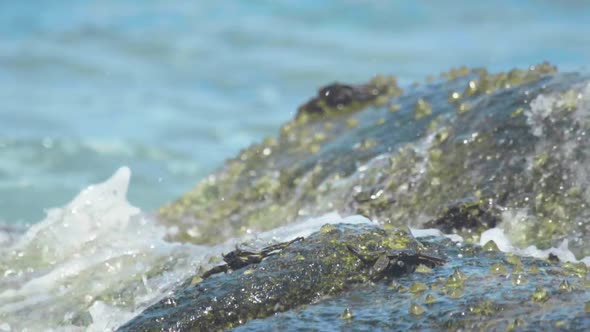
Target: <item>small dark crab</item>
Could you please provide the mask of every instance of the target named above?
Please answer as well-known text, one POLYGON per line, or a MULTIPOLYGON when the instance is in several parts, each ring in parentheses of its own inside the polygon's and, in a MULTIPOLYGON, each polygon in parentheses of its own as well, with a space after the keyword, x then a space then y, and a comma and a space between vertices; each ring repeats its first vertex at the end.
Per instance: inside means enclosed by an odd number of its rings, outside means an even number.
POLYGON ((225 264, 217 266, 203 273, 201 277, 205 279, 214 274, 225 273, 242 268, 249 265, 260 263, 265 258, 277 254, 282 250, 286 248, 292 244, 303 240, 303 237, 298 237, 290 241, 280 243, 266 247, 259 251, 249 251, 243 250, 236 246, 236 249, 226 254, 222 254, 225 264))
POLYGON ((431 268, 442 265, 447 262, 444 259, 424 254, 412 249, 381 250, 363 253, 348 244, 348 249, 356 255, 364 263, 371 266, 370 274, 373 281, 378 281, 389 275, 395 276, 399 276, 403 274, 413 272, 420 263, 431 268))

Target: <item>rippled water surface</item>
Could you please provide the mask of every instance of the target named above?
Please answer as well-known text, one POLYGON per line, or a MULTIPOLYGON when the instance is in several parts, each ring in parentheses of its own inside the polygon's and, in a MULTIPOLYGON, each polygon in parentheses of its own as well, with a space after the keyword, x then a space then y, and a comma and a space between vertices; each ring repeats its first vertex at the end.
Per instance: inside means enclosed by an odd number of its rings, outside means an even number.
POLYGON ((121 165, 128 165, 134 173, 129 200, 147 212, 191 188, 196 181, 252 142, 276 133, 280 124, 293 116, 297 106, 314 94, 319 86, 334 81, 361 82, 377 73, 396 74, 405 85, 460 64, 504 69, 549 60, 563 69, 581 69, 590 56, 589 2, 582 1, 498 1, 488 4, 469 1, 430 2, 426 1, 235 1, 22 1, 0 1, 0 210, 0 220, 5 224, 33 223, 42 219, 46 208, 65 205, 82 187, 104 180, 121 165))

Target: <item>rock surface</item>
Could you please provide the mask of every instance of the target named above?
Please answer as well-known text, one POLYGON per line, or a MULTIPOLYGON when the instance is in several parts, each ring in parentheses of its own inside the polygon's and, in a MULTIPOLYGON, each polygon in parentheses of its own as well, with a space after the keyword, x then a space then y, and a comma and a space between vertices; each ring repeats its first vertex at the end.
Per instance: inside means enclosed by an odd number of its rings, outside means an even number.
POLYGON ((228 274, 216 275, 204 280, 196 277, 187 281, 170 296, 163 299, 120 328, 119 331, 205 331, 222 330, 240 326, 237 330, 252 331, 291 330, 323 330, 346 329, 358 331, 379 329, 394 330, 583 330, 590 327, 590 284, 587 267, 582 263, 556 263, 502 254, 492 243, 483 247, 472 245, 457 245, 446 238, 427 238, 419 242, 403 230, 385 230, 374 225, 339 225, 326 225, 305 240, 293 244, 276 255, 228 274), (379 263, 363 261, 350 247, 368 254, 383 251, 403 261, 385 274, 377 274, 379 263), (411 255, 418 252, 426 257, 435 258, 445 257, 448 261, 440 267, 435 264, 422 265, 411 255))
POLYGON ((365 85, 355 86, 334 84, 320 90, 319 95, 300 108, 296 119, 284 125, 278 138, 270 138, 243 151, 216 173, 203 180, 194 190, 160 210, 159 216, 163 222, 178 229, 173 239, 197 243, 218 243, 227 238, 242 235, 248 230, 265 230, 311 216, 337 211, 342 215, 362 214, 385 225, 423 227, 435 226, 448 231, 455 231, 469 239, 476 240, 482 230, 501 224, 516 245, 550 247, 567 238, 578 258, 590 254, 590 221, 590 157, 590 89, 587 76, 575 73, 557 74, 554 66, 542 64, 528 69, 492 74, 483 69, 473 70, 462 68, 444 74, 443 78, 428 85, 413 87, 403 94, 393 78, 378 77, 365 85), (487 215, 480 225, 468 216, 473 213, 487 215), (464 224, 449 215, 463 214, 464 224))
POLYGON ((208 331, 233 327, 256 318, 262 318, 303 305, 312 303, 328 295, 337 295, 353 284, 390 277, 395 277, 414 270, 420 262, 435 266, 412 256, 421 252, 425 254, 428 250, 412 237, 407 231, 393 230, 386 231, 373 225, 362 227, 324 225, 319 232, 282 250, 278 255, 271 256, 259 263, 250 265, 230 274, 213 276, 204 280, 197 277, 188 281, 171 296, 150 307, 132 321, 120 328, 120 331, 186 331, 191 330, 208 331), (379 275, 371 264, 361 259, 356 250, 363 253, 369 253, 384 250, 394 257, 399 257, 399 264, 379 275))
MULTIPOLYGON (((280 135, 248 148, 184 196, 159 210, 159 220, 177 231, 169 239, 210 245, 252 231, 265 230, 336 210, 342 215, 363 214, 382 226, 325 226, 321 231, 256 264, 223 275, 187 280, 173 295, 150 307, 120 330, 166 330, 177 331, 221 329, 270 330, 288 329, 399 330, 413 329, 450 330, 590 330, 590 284, 587 265, 512 256, 498 252, 496 244, 475 245, 484 229, 502 227, 514 245, 547 248, 567 242, 578 259, 590 255, 590 159, 590 76, 578 73, 558 73, 552 65, 543 64, 523 70, 492 74, 482 69, 458 68, 442 75, 440 79, 402 92, 393 78, 377 77, 365 85, 330 84, 300 108, 295 119, 281 127, 280 135), (400 249, 425 250, 447 258, 446 265, 430 269, 419 266, 416 274, 396 273, 375 281, 375 268, 363 260, 345 245, 355 240, 361 250, 400 249), (398 228, 407 226, 430 227, 462 235, 467 242, 459 245, 443 238, 429 238, 419 243, 398 228)), ((410 264, 403 272, 412 272, 417 264, 410 264)))

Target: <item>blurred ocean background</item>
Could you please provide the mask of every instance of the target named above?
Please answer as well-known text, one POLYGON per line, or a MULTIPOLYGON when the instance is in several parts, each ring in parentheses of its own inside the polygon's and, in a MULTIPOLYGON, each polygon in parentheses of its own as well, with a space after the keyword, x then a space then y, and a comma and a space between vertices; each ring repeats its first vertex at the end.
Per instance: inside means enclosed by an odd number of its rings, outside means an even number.
POLYGON ((104 181, 121 165, 128 165, 133 173, 128 201, 148 212, 188 191, 199 180, 247 145, 278 132, 279 125, 292 117, 298 106, 314 95, 319 87, 333 81, 364 82, 376 74, 395 74, 404 85, 461 65, 482 66, 495 70, 523 67, 546 60, 556 64, 560 70, 584 70, 590 56, 590 1, 509 1, 477 2, 465 0, 445 1, 336 0, 332 1, 150 1, 0 0, 0 225, 34 223, 43 219, 46 208, 64 205, 89 184, 104 181))

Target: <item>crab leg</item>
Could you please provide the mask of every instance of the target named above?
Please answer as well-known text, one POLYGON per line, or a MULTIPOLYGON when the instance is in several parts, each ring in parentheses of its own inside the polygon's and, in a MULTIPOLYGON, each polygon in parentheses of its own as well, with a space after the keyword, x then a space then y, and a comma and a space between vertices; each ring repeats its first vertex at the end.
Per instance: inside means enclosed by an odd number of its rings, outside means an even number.
POLYGON ((417 255, 418 263, 423 264, 432 268, 438 266, 442 265, 446 263, 446 260, 437 257, 421 254, 420 253, 417 255))
POLYGON ((222 265, 216 266, 205 272, 200 276, 202 277, 200 278, 205 279, 214 274, 223 273, 221 272, 227 273, 229 269, 228 265, 224 265, 226 264, 222 265))
POLYGON ((297 237, 297 238, 287 242, 280 243, 266 247, 261 250, 261 255, 265 257, 272 255, 274 251, 277 251, 282 250, 286 248, 292 244, 296 242, 302 241, 305 238, 301 237, 297 237))

